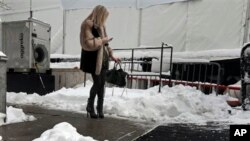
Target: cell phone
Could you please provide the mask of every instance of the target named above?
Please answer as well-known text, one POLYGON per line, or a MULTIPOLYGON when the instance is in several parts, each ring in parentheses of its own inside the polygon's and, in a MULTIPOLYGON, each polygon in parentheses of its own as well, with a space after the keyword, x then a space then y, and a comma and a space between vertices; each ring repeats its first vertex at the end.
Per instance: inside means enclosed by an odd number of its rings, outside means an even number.
POLYGON ((113 37, 109 39, 108 42, 112 41, 113 39, 113 37))

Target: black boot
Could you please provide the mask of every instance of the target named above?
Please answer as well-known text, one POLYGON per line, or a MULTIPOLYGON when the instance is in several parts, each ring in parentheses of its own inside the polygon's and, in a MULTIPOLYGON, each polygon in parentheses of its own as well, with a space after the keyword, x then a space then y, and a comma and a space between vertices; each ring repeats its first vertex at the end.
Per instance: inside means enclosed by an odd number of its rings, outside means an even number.
POLYGON ((98 97, 97 106, 97 113, 99 118, 104 118, 103 109, 103 98, 99 99, 98 97))
POLYGON ((94 100, 90 99, 88 99, 88 103, 86 109, 87 113, 87 117, 90 115, 91 118, 97 118, 97 114, 95 113, 94 106, 94 100))

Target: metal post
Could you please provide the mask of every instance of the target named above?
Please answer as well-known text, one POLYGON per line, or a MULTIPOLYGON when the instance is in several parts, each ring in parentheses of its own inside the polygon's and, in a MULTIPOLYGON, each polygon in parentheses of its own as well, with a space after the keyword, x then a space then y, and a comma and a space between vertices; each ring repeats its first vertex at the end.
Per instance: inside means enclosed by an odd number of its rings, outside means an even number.
POLYGON ((220 64, 216 63, 216 64, 218 68, 218 73, 217 80, 217 84, 216 95, 218 95, 219 91, 219 86, 221 75, 221 68, 220 64))
POLYGON ((205 64, 205 71, 204 75, 205 73, 204 80, 203 82, 205 83, 206 82, 207 72, 207 64, 205 64))
POLYGON ((159 83, 159 94, 161 92, 161 88, 162 82, 161 83, 162 79, 162 70, 163 56, 163 51, 164 43, 162 42, 161 52, 160 63, 160 75, 158 76, 160 76, 159 80, 160 78, 159 83))
POLYGON ((187 64, 187 71, 186 82, 185 84, 186 86, 189 80, 189 76, 190 66, 192 64, 187 64))
POLYGON ((199 64, 199 69, 198 82, 198 89, 201 90, 201 84, 200 86, 201 78, 201 67, 202 69, 201 65, 203 64, 199 64))
POLYGON ((133 59, 134 61, 134 49, 132 49, 132 56, 131 60, 132 58, 131 63, 131 72, 132 74, 133 70, 134 64, 133 66, 134 62, 133 59))
POLYGON ((172 76, 172 61, 173 51, 173 47, 171 45, 170 52, 171 50, 170 59, 170 73, 169 84, 170 88, 172 86, 171 82, 172 76))
POLYGON ((33 16, 32 7, 32 0, 30 0, 30 18, 29 16, 30 20, 33 16))
MULTIPOLYGON (((181 77, 181 84, 184 79, 184 72, 186 68, 186 64, 182 64, 182 68, 181 77)), ((180 63, 180 65, 181 65, 181 64, 180 63)))
POLYGON ((213 73, 214 65, 213 64, 209 64, 211 65, 211 69, 210 82, 211 87, 210 88, 211 92, 213 92, 212 84, 213 82, 212 83, 213 73))
POLYGON ((193 69, 192 80, 192 86, 194 82, 195 71, 196 69, 195 68, 195 64, 191 64, 193 65, 193 69))
POLYGON ((133 84, 133 73, 132 75, 134 64, 133 66, 134 60, 133 62, 134 58, 134 49, 132 49, 132 56, 131 60, 132 58, 131 63, 131 89, 133 87, 132 82, 133 84))

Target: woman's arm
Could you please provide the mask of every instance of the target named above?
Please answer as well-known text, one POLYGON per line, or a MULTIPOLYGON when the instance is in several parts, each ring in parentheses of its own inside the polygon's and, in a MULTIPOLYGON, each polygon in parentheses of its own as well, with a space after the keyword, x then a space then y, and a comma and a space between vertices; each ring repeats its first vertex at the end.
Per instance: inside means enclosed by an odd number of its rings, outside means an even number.
POLYGON ((80 39, 81 46, 86 50, 89 51, 93 51, 97 50, 103 45, 103 41, 101 37, 96 38, 93 36, 91 28, 92 28, 93 24, 93 22, 89 21, 84 21, 81 26, 80 39))
POLYGON ((116 62, 120 62, 121 61, 120 58, 113 56, 113 52, 111 47, 110 49, 109 45, 107 48, 109 53, 109 57, 114 61, 116 62))

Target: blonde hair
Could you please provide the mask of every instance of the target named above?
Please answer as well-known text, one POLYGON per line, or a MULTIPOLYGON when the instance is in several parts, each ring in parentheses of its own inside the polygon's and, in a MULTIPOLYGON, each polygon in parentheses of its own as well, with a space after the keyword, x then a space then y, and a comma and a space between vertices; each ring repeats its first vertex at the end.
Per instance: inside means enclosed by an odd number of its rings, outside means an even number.
POLYGON ((92 20, 93 21, 95 26, 100 26, 98 27, 103 26, 104 26, 104 24, 109 14, 109 13, 106 7, 105 7, 101 5, 97 5, 93 10, 91 14, 87 17, 88 20, 92 20))

